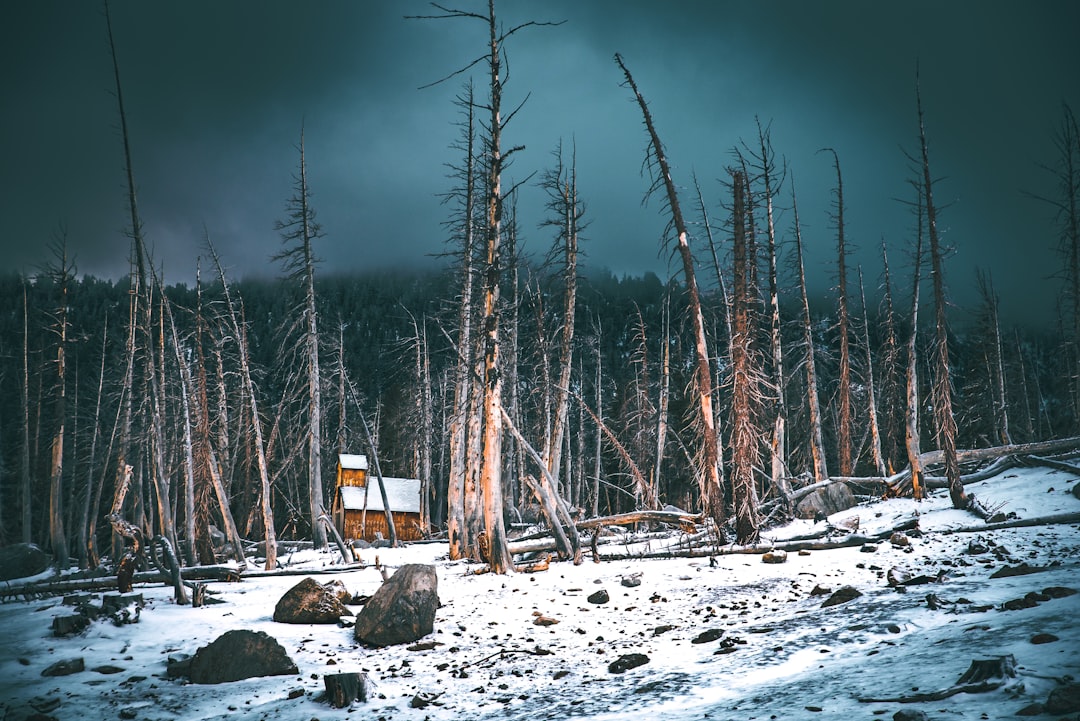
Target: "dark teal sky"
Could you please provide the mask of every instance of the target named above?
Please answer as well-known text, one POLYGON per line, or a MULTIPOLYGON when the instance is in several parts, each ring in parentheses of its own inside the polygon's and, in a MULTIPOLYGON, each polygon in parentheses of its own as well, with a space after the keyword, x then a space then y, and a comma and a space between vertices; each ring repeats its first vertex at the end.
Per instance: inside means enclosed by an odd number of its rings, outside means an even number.
MULTIPOLYGON (((914 65, 921 63, 923 96, 945 238, 956 249, 946 268, 953 297, 969 307, 976 266, 992 273, 1010 320, 1052 320, 1057 282, 1047 279, 1060 267, 1050 209, 1023 194, 1052 194, 1052 178, 1037 165, 1056 161, 1052 140, 1063 99, 1080 111, 1080 4, 1066 0, 1039 2, 771 2, 591 0, 503 1, 497 7, 508 27, 529 19, 567 22, 518 34, 511 41, 507 105, 531 98, 506 132, 506 143, 525 146, 509 173, 518 181, 549 166, 557 142, 576 142, 581 196, 588 203, 587 262, 624 274, 653 270, 663 277, 677 271, 658 250, 666 221, 659 200, 640 205, 649 181, 640 175, 646 136, 611 56, 620 51, 648 99, 680 184, 689 189, 696 171, 715 220, 721 219, 722 186, 733 145, 756 138, 755 117, 771 125, 775 151, 786 159, 797 186, 811 281, 821 291, 832 285, 833 235, 827 213, 835 178, 825 146, 837 149, 844 174, 849 238, 871 284, 879 278, 882 238, 891 250, 894 276, 905 279, 912 221, 905 206, 911 172, 903 151, 915 151, 914 65)), ((114 0, 111 8, 121 64, 142 216, 165 280, 191 280, 205 226, 234 274, 278 272, 268 261, 280 244, 273 227, 290 195, 301 123, 305 123, 312 199, 326 233, 319 249, 327 271, 425 263, 444 248, 446 209, 437 197, 448 190, 459 82, 417 90, 483 53, 484 26, 466 21, 406 21, 403 15, 433 13, 426 1, 292 2, 257 0, 153 2, 114 0)), ((116 278, 128 269, 123 165, 103 14, 97 2, 39 1, 10 8, 0 33, 2 247, 5 266, 33 273, 58 225, 64 223, 81 272, 116 278)), ((519 211, 527 251, 541 257, 550 242, 550 230, 538 228, 545 196, 533 183, 522 188, 519 211)), ((790 186, 784 186, 777 226, 790 231, 790 186)), ((476 0, 461 0, 461 8, 484 9, 476 0)))

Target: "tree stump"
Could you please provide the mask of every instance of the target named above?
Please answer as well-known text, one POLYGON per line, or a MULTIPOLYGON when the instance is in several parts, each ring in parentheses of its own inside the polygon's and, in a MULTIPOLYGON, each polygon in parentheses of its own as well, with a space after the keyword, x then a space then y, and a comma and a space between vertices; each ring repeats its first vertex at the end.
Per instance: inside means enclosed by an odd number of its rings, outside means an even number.
POLYGON ((324 675, 324 681, 328 702, 336 708, 343 708, 349 706, 354 699, 365 703, 368 699, 367 678, 366 673, 351 672, 345 673, 324 675))
POLYGON ((193 582, 191 585, 191 603, 193 608, 197 608, 203 606, 205 602, 206 583, 202 582, 193 582))

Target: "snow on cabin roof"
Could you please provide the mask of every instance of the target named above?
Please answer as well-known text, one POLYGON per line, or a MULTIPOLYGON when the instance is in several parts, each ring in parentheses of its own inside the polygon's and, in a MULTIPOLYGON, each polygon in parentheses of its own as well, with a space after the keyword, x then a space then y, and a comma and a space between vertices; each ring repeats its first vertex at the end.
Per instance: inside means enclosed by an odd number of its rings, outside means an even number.
POLYGON ((339 465, 342 469, 349 470, 368 470, 368 461, 366 455, 358 454, 339 454, 339 465))
MULTIPOLYGON (((390 510, 395 512, 420 513, 420 481, 416 479, 396 478, 383 476, 390 510)), ((383 512, 384 508, 377 478, 369 477, 368 487, 346 486, 339 487, 344 510, 362 510, 365 506, 365 492, 367 511, 383 512)))

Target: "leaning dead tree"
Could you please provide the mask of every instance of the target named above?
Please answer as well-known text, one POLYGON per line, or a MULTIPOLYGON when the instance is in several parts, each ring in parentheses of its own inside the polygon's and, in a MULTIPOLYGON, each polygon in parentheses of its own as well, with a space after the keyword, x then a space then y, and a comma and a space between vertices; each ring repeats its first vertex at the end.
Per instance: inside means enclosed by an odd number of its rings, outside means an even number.
POLYGON ((207 237, 206 241, 217 270, 224 295, 228 321, 238 347, 238 355, 241 373, 241 379, 248 402, 261 487, 260 492, 260 507, 266 548, 265 555, 265 570, 274 570, 277 566, 277 548, 272 501, 272 490, 267 462, 265 445, 255 386, 252 376, 246 332, 231 294, 220 259, 207 237))
POLYGON ((615 61, 623 72, 627 85, 633 93, 641 111, 649 138, 647 151, 648 167, 656 171, 650 192, 664 188, 668 210, 671 214, 687 288, 688 310, 693 331, 696 360, 694 384, 702 444, 701 467, 697 477, 702 506, 719 528, 725 520, 725 509, 720 477, 720 463, 713 405, 712 382, 709 353, 699 293, 689 241, 689 233, 679 203, 676 189, 666 157, 647 104, 620 55, 616 53, 615 61))

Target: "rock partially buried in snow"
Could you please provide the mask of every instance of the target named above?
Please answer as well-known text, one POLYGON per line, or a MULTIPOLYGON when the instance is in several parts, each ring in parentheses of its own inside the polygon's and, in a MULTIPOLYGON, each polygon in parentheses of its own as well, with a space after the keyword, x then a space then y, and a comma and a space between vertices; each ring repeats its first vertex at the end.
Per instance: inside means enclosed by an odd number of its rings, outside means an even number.
POLYGON ((785 563, 787 559, 787 552, 783 550, 772 550, 762 555, 762 562, 768 564, 778 564, 785 563))
POLYGON ((439 605, 436 570, 434 566, 422 564, 409 564, 403 566, 373 594, 357 617, 354 634, 357 641, 371 646, 382 647, 413 642, 433 632, 435 615, 439 605))
POLYGON ((622 655, 608 666, 609 673, 620 674, 626 671, 643 665, 649 663, 649 657, 643 654, 635 653, 622 655))
POLYGON ((298 669, 277 640, 265 633, 240 629, 227 632, 206 646, 199 649, 191 659, 188 668, 188 677, 193 684, 217 684, 257 677, 297 674, 298 669))
POLYGON ((1045 711, 1050 714, 1059 715, 1080 711, 1080 683, 1070 683, 1056 688, 1051 691, 1045 705, 1045 711))
POLYGON ((63 660, 56 662, 44 669, 41 673, 42 676, 51 677, 65 676, 84 671, 85 667, 85 663, 82 657, 63 660))
POLYGON ((862 593, 852 586, 843 586, 827 598, 822 604, 822 608, 833 606, 848 602, 862 595, 862 593))

